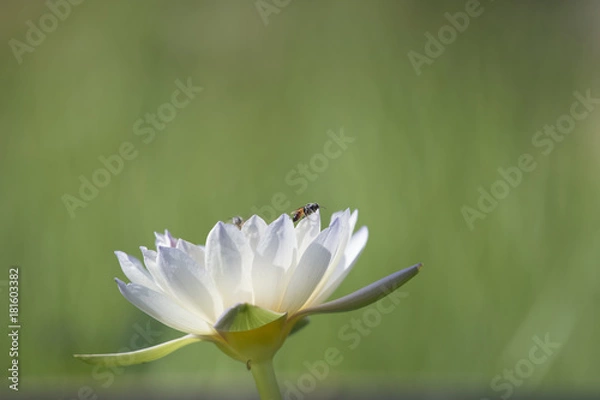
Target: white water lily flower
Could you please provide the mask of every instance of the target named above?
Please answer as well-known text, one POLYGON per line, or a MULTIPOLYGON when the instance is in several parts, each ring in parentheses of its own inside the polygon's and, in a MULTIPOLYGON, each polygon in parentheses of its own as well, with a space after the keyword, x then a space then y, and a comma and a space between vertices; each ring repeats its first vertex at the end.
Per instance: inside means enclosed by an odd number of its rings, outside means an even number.
POLYGON ((295 226, 288 215, 283 215, 269 225, 258 216, 253 216, 240 227, 219 221, 208 235, 205 246, 195 245, 184 240, 173 238, 167 230, 164 234, 156 234, 156 251, 141 247, 144 263, 120 251, 115 252, 124 273, 131 283, 115 279, 124 297, 141 310, 166 325, 187 334, 181 338, 149 348, 121 354, 76 355, 86 362, 107 365, 127 365, 150 361, 162 357, 183 346, 196 341, 211 341, 230 356, 245 363, 252 369, 265 363, 269 365, 273 356, 290 333, 306 325, 307 317, 312 314, 348 311, 365 306, 385 296, 417 274, 420 264, 395 273, 350 295, 328 303, 323 303, 338 287, 350 271, 368 241, 368 229, 363 227, 353 234, 359 212, 347 210, 332 214, 330 226, 321 231, 319 211, 302 220, 295 226))

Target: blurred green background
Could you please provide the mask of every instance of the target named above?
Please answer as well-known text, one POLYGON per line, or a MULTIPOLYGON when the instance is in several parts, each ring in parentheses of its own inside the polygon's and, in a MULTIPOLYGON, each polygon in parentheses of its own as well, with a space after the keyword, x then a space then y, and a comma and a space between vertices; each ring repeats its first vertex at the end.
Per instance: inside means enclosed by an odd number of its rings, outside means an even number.
MULTIPOLYGON (((209 344, 196 344, 156 362, 115 371, 97 370, 72 358, 74 352, 114 352, 129 345, 140 326, 156 333, 148 340, 156 344, 181 335, 144 315, 120 295, 112 278, 124 278, 113 252, 119 249, 139 257, 138 245, 154 246, 153 232, 168 229, 176 236, 201 244, 215 222, 277 204, 277 215, 313 201, 322 203, 325 223, 333 211, 348 207, 360 209, 359 225, 369 226, 370 240, 356 267, 334 296, 340 296, 418 261, 426 264, 420 275, 404 287, 401 303, 363 335, 355 350, 340 332, 355 318, 362 319, 366 310, 313 318, 309 327, 288 341, 274 360, 282 384, 295 386, 330 346, 340 350, 343 358, 305 398, 343 398, 343 390, 367 393, 488 393, 488 398, 509 398, 525 393, 599 393, 600 358, 598 306, 600 299, 599 129, 600 105, 592 105, 587 115, 546 154, 532 143, 537 131, 570 113, 575 91, 600 98, 600 7, 597 2, 482 2, 466 28, 416 72, 407 54, 412 51, 425 55, 426 33, 434 35, 449 22, 444 13, 464 12, 469 2, 365 1, 264 1, 261 15, 254 1, 87 1, 66 7, 64 2, 2 1, 0 34, 5 45, 1 55, 0 212, 2 216, 2 304, 6 304, 8 267, 20 266, 20 395, 77 398, 79 388, 88 386, 98 398, 124 398, 131 393, 215 393, 205 398, 255 392, 250 373, 209 344), (498 169, 515 167, 521 154, 531 154, 537 164, 493 209, 469 226, 461 210, 465 205, 476 209, 481 187, 488 191, 501 177, 498 169), (127 141, 136 153, 96 196, 70 214, 62 199, 65 194, 79 197, 80 175, 88 179, 127 141), (203 89, 153 136, 136 134, 134 127, 152 129, 145 114, 168 113, 173 91, 189 80, 203 89), (561 346, 531 371, 525 368, 536 339, 547 336, 561 346), (325 144, 341 132, 353 141, 322 165, 325 144), (40 18, 49 30, 36 46, 26 47, 31 24, 40 28, 40 18), (527 376, 512 385, 502 374, 519 367, 527 376), (312 180, 299 184, 299 163, 308 165, 312 180), (54 3, 65 20, 43 17, 51 12, 54 3)), ((8 339, 4 334, 0 343, 6 372, 8 339)), ((4 383, 0 393, 4 398, 10 392, 4 383)))

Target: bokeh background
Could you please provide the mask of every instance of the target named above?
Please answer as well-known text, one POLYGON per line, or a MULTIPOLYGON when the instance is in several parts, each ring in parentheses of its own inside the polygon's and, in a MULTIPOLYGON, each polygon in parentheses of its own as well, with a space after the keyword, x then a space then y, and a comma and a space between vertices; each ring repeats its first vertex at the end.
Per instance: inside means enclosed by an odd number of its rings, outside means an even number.
MULTIPOLYGON (((426 264, 421 273, 404 287, 401 302, 363 335, 354 350, 340 332, 366 312, 314 317, 309 327, 287 342, 275 359, 281 385, 310 387, 309 364, 323 359, 326 348, 337 347, 344 359, 301 398, 433 398, 521 398, 531 395, 573 398, 600 394, 599 262, 600 258, 599 103, 546 155, 532 143, 537 131, 569 113, 576 92, 600 98, 600 7, 597 2, 537 2, 481 1, 478 15, 436 56, 415 70, 407 54, 412 51, 425 55, 426 33, 434 35, 449 22, 443 14, 465 11, 468 1, 263 1, 241 1, 84 1, 76 5, 53 1, 2 1, 1 21, 0 176, 2 303, 6 306, 8 267, 20 267, 20 391, 17 398, 257 398, 250 373, 211 345, 195 344, 153 363, 116 370, 95 370, 71 357, 79 352, 113 352, 128 346, 138 330, 152 331, 136 344, 141 347, 180 336, 131 306, 118 292, 113 277, 123 277, 113 250, 139 254, 138 245, 153 246, 153 232, 168 229, 176 236, 201 244, 216 221, 257 212, 272 220, 270 206, 279 214, 313 201, 321 202, 325 221, 335 209, 359 208, 359 224, 369 225, 370 241, 355 269, 335 295, 340 296, 418 261, 426 264), (522 154, 531 154, 537 165, 491 211, 468 226, 462 207, 477 207, 480 186, 487 191, 502 178, 497 168, 511 169, 522 154), (65 194, 80 198, 80 176, 88 179, 127 141, 136 153, 85 206, 70 213, 64 203, 65 194), (135 122, 169 102, 178 82, 189 81, 203 89, 150 139, 150 133, 136 135, 135 122), (51 3, 65 16, 43 38, 17 57, 14 39, 26 45, 31 25, 52 27, 51 3), (560 344, 541 364, 526 369, 535 337, 560 344), (339 157, 323 160, 324 146, 342 132, 349 139, 339 157), (291 183, 300 176, 299 163, 308 165, 311 181, 291 183), (512 383, 502 374, 517 368, 528 375, 512 383)), ((8 337, 1 335, 2 370, 8 368, 8 337)), ((12 395, 5 378, 0 397, 12 395)))

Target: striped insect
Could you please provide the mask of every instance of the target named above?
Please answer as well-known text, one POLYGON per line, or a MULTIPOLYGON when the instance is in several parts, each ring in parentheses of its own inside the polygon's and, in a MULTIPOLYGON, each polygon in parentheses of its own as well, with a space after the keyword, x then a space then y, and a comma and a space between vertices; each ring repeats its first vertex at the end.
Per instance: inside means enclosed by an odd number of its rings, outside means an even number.
POLYGON ((320 209, 320 207, 318 203, 309 203, 304 206, 297 209, 292 212, 291 215, 293 222, 297 222, 310 215, 316 212, 320 209))

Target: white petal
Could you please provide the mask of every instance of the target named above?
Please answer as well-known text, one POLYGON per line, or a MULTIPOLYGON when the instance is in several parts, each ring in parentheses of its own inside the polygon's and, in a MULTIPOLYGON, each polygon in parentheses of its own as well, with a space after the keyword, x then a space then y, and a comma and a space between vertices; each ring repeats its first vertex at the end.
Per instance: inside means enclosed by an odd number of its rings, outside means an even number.
POLYGON ((182 308, 164 294, 149 289, 143 286, 135 284, 126 284, 118 279, 116 279, 119 289, 125 298, 141 310, 155 319, 172 328, 187 333, 192 333, 200 335, 211 335, 213 331, 209 324, 197 315, 189 311, 182 308))
POLYGON ((140 250, 142 253, 144 261, 144 263, 148 268, 148 264, 156 263, 157 253, 155 250, 151 250, 147 248, 144 246, 140 246, 140 250))
POLYGON ((349 224, 349 232, 351 236, 356 226, 357 221, 358 217, 358 211, 356 208, 352 213, 350 217, 349 224))
MULTIPOLYGON (((349 216, 348 225, 348 240, 351 237, 356 225, 358 217, 358 210, 354 210, 349 216)), ((350 212, 350 208, 345 210, 341 211, 332 214, 331 222, 333 222, 335 218, 337 218, 345 214, 350 212)))
POLYGON ((148 287, 154 290, 158 289, 150 273, 146 270, 141 262, 136 258, 120 251, 115 251, 115 255, 117 256, 123 272, 131 282, 148 287))
POLYGON ((289 268, 293 255, 296 249, 296 239, 293 222, 288 215, 282 214, 279 218, 269 225, 265 231, 255 251, 265 258, 271 260, 272 264, 286 269, 289 268))
POLYGON ((296 232, 297 239, 298 257, 301 257, 304 252, 310 244, 319 234, 321 229, 320 218, 320 212, 318 209, 315 213, 309 216, 311 218, 305 218, 298 223, 295 230, 296 232))
POLYGON ((349 209, 347 209, 345 210, 337 211, 333 213, 332 214, 330 218, 330 225, 338 218, 344 214, 344 213, 349 212, 349 209))
POLYGON ((252 215, 242 226, 241 232, 246 236, 252 250, 255 250, 258 245, 263 234, 267 227, 266 222, 260 217, 256 215, 252 215))
POLYGON ((332 264, 337 265, 344 253, 347 245, 352 233, 350 229, 350 221, 351 215, 349 209, 346 209, 336 217, 339 218, 340 226, 340 245, 339 245, 332 264))
POLYGON ((363 226, 353 235, 347 247, 345 252, 346 258, 346 269, 350 268, 356 261, 358 257, 361 253, 365 247, 368 239, 368 228, 365 226, 363 226))
POLYGON ((165 283, 169 292, 173 298, 177 299, 186 309, 193 309, 206 320, 214 323, 223 310, 223 306, 221 298, 206 270, 202 268, 189 256, 184 252, 178 249, 169 247, 159 247, 157 263, 160 270, 165 279, 165 283))
POLYGON ((352 237, 345 251, 343 260, 336 267, 334 271, 329 278, 327 284, 315 298, 311 305, 317 305, 328 299, 343 281, 352 269, 359 256, 365 247, 368 239, 368 230, 366 226, 362 226, 352 237))
POLYGON ((339 244, 326 271, 310 297, 308 299, 304 307, 310 306, 314 302, 316 297, 323 291, 329 281, 331 276, 339 266, 344 264, 344 253, 348 242, 350 238, 349 225, 349 221, 351 216, 349 209, 345 210, 334 214, 332 218, 332 224, 338 223, 340 227, 339 244))
POLYGON ((301 308, 302 306, 311 295, 323 277, 339 245, 341 225, 340 220, 336 219, 332 225, 321 232, 313 242, 309 246, 301 257, 296 267, 290 271, 291 275, 287 283, 286 291, 278 310, 292 313, 301 308))
POLYGON ((155 242, 157 250, 159 246, 166 247, 175 247, 176 245, 177 240, 174 238, 172 236, 168 230, 165 230, 165 235, 155 232, 156 241, 155 239, 155 242))
POLYGON ((254 295, 254 304, 267 309, 274 309, 278 304, 284 289, 284 279, 285 273, 290 267, 294 261, 296 250, 296 237, 293 223, 288 215, 284 214, 268 226, 263 235, 256 249, 252 269, 252 279, 254 295))
POLYGON ((251 273, 251 267, 253 259, 253 254, 246 238, 238 228, 232 225, 218 222, 208 235, 206 246, 206 263, 207 269, 222 296, 225 308, 237 303, 251 302, 252 298, 251 273))
POLYGON ((204 246, 195 245, 182 239, 178 239, 177 243, 176 248, 181 250, 185 252, 189 256, 203 269, 205 268, 205 250, 204 246))
POLYGON ((141 246, 140 249, 143 255, 145 265, 147 269, 151 275, 155 283, 162 291, 166 290, 167 286, 168 286, 165 281, 165 278, 161 271, 158 267, 157 260, 157 252, 153 250, 150 250, 143 246, 141 246))

